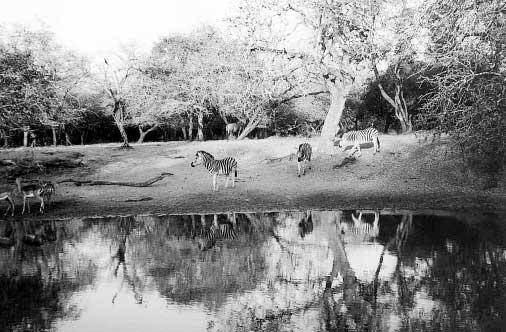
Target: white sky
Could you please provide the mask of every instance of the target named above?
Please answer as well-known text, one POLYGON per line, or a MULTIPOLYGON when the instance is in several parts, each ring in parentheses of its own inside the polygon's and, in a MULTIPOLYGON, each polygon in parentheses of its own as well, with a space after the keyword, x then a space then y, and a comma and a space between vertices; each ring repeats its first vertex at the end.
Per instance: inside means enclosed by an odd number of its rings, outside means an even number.
POLYGON ((68 0, 4 0, 0 9, 0 25, 18 23, 34 27, 40 26, 40 21, 44 22, 56 36, 56 40, 65 46, 84 53, 93 57, 108 55, 117 51, 120 44, 135 43, 142 47, 148 47, 160 37, 173 32, 187 32, 204 24, 217 25, 222 18, 230 14, 233 0, 143 0, 139 1, 103 0, 88 0, 84 1, 68 0))

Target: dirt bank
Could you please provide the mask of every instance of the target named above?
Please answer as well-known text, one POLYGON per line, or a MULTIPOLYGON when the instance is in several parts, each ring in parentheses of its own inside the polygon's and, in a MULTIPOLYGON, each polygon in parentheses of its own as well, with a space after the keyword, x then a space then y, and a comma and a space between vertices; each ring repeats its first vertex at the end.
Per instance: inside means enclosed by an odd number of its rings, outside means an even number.
MULTIPOLYGON (((505 185, 489 190, 482 190, 458 170, 457 159, 442 159, 445 147, 444 141, 434 144, 420 143, 414 135, 393 136, 383 135, 381 139, 381 152, 373 156, 372 147, 363 149, 362 156, 352 163, 339 168, 333 167, 342 162, 348 151, 338 151, 332 156, 315 155, 312 169, 304 176, 298 179, 296 162, 287 158, 277 159, 295 152, 299 143, 307 141, 316 145, 316 140, 303 138, 274 138, 244 141, 176 142, 135 145, 133 150, 118 150, 115 145, 105 145, 3 150, 0 159, 15 159, 28 153, 35 159, 43 155, 59 156, 71 152, 78 152, 83 166, 75 168, 47 170, 45 175, 29 174, 26 178, 58 181, 64 178, 116 181, 143 181, 167 171, 174 174, 151 186, 143 188, 112 186, 76 186, 70 183, 61 183, 57 189, 56 205, 47 211, 44 218, 117 214, 206 212, 294 209, 338 209, 379 208, 430 209, 469 209, 504 210, 506 199, 505 185), (203 167, 191 168, 190 164, 197 150, 206 150, 217 157, 234 156, 239 163, 239 180, 234 188, 223 189, 225 179, 221 179, 219 192, 212 192, 212 178, 203 167)), ((13 188, 12 178, 8 180, 4 178, 0 184, 0 190, 13 188)), ((19 196, 16 200, 18 214, 22 200, 19 196)), ((2 210, 5 203, 0 201, 2 210)))

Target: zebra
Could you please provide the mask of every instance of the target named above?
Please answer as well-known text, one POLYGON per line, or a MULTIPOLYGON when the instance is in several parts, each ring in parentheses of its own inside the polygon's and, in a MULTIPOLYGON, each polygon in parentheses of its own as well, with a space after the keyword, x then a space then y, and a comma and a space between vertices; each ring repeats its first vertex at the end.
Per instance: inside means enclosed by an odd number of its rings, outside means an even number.
POLYGON ((192 167, 203 164, 206 169, 213 175, 213 191, 218 191, 217 180, 217 175, 225 175, 226 179, 225 188, 227 188, 230 175, 231 172, 234 171, 234 175, 232 178, 232 187, 235 187, 235 180, 237 177, 237 161, 232 157, 227 157, 223 159, 217 160, 209 153, 205 151, 197 151, 195 159, 191 164, 192 167))
POLYGON ((344 133, 339 142, 339 147, 343 148, 351 143, 353 146, 350 155, 351 157, 355 152, 355 150, 359 152, 359 156, 361 155, 360 144, 362 143, 373 142, 374 146, 374 153, 379 152, 380 144, 378 136, 379 134, 376 128, 370 127, 365 129, 356 131, 351 131, 344 133))
POLYGON ((308 168, 311 169, 311 165, 308 163, 311 161, 312 149, 311 145, 308 143, 303 143, 299 145, 297 155, 298 177, 302 176, 301 175, 301 168, 302 170, 302 174, 305 175, 305 169, 306 163, 308 164, 308 168))
POLYGON ((199 250, 203 251, 211 249, 218 241, 223 240, 233 240, 237 238, 237 235, 233 227, 232 223, 222 223, 217 226, 213 224, 203 237, 198 239, 198 246, 199 250))

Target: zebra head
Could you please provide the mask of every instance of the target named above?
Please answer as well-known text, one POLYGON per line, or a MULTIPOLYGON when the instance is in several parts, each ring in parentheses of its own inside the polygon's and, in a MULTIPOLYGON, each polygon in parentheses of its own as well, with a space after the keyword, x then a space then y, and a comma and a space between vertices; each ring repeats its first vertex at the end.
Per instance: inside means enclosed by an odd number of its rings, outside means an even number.
POLYGON ((197 166, 201 164, 206 160, 214 159, 214 157, 209 153, 205 151, 197 151, 196 156, 195 154, 195 159, 192 163, 191 161, 191 167, 193 167, 197 166))
POLYGON ((339 137, 337 137, 337 141, 338 145, 339 148, 343 148, 344 146, 345 136, 344 134, 339 137))

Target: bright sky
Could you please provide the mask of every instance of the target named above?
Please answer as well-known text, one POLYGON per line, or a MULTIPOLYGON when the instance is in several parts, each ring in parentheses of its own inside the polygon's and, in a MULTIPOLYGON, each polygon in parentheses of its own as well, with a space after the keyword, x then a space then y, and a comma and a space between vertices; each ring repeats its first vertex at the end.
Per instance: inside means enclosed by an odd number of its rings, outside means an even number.
POLYGON ((172 32, 187 32, 204 24, 217 25, 222 18, 230 14, 233 0, 143 0, 139 1, 103 0, 9 0, 2 3, 0 14, 0 24, 18 23, 36 27, 41 21, 48 25, 49 29, 55 33, 57 41, 68 47, 96 57, 110 54, 116 51, 121 44, 135 43, 142 47, 149 47, 151 43, 159 38, 172 32))

